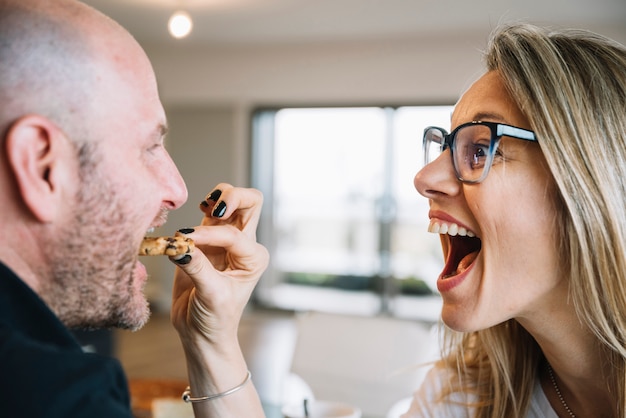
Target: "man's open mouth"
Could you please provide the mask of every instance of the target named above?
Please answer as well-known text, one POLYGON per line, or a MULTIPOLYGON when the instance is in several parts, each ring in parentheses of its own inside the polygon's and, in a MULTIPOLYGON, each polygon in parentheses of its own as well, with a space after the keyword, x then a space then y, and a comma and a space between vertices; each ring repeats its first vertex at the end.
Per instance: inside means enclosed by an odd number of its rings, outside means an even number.
POLYGON ((440 277, 443 279, 461 274, 471 265, 478 255, 481 249, 481 240, 471 231, 454 223, 445 222, 432 219, 428 231, 432 233, 436 233, 440 234, 444 247, 447 251, 445 265, 440 277))

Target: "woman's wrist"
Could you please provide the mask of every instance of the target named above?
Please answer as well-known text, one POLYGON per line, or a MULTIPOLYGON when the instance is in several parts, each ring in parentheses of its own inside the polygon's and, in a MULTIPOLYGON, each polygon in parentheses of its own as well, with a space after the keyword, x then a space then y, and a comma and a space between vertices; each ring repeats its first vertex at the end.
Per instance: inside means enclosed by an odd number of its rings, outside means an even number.
POLYGON ((255 418, 264 416, 263 410, 246 363, 238 343, 228 351, 224 345, 220 345, 219 350, 211 344, 202 344, 202 350, 196 345, 184 347, 187 363, 190 396, 194 398, 209 398, 204 401, 192 402, 195 416, 200 417, 210 417, 237 418, 244 417, 255 418))
POLYGON ((248 373, 248 368, 237 339, 236 338, 229 342, 223 340, 218 343, 209 342, 205 339, 181 340, 186 358, 189 383, 193 394, 220 393, 240 384, 243 378, 248 373))

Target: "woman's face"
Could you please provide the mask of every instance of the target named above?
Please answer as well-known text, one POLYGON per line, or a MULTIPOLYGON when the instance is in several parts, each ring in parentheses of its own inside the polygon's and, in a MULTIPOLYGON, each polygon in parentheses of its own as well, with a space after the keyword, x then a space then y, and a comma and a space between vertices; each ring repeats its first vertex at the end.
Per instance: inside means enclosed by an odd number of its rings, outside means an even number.
MULTIPOLYGON (((451 233, 440 234, 446 264, 437 282, 444 303, 442 317, 447 326, 459 331, 472 331, 486 328, 512 318, 546 318, 539 313, 545 308, 551 309, 558 299, 566 295, 564 283, 558 273, 556 230, 555 188, 538 143, 503 137, 498 148, 499 157, 484 181, 477 184, 464 184, 455 177, 449 149, 417 174, 414 181, 416 189, 430 201, 430 232, 437 231, 445 224, 451 233), (453 235, 457 227, 473 232, 475 238, 453 235)), ((456 105, 452 118, 452 128, 471 121, 493 121, 530 129, 529 123, 506 90, 498 72, 488 72, 472 85, 456 105)))

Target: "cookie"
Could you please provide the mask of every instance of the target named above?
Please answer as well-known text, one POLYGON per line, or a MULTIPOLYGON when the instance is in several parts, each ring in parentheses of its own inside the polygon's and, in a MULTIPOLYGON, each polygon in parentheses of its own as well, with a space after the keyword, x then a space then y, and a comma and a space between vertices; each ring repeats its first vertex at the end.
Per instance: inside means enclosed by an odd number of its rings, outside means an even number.
POLYGON ((178 236, 173 237, 144 237, 139 250, 139 255, 161 255, 174 256, 192 252, 194 248, 194 242, 189 238, 178 236))

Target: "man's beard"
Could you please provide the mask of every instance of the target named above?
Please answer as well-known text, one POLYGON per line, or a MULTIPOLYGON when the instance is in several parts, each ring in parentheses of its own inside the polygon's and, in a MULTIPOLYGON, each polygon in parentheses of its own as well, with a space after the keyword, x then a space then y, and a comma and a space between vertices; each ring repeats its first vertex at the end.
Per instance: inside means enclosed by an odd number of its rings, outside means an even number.
POLYGON ((64 324, 70 328, 82 328, 87 329, 115 327, 136 330, 145 324, 150 314, 148 303, 141 288, 136 285, 133 270, 137 260, 137 250, 131 227, 129 232, 127 225, 133 226, 134 220, 123 205, 123 199, 116 194, 116 187, 107 181, 107 173, 98 173, 99 164, 92 159, 81 168, 81 191, 75 199, 73 214, 63 227, 55 229, 54 236, 50 236, 48 253, 49 279, 43 282, 39 293, 64 324))

